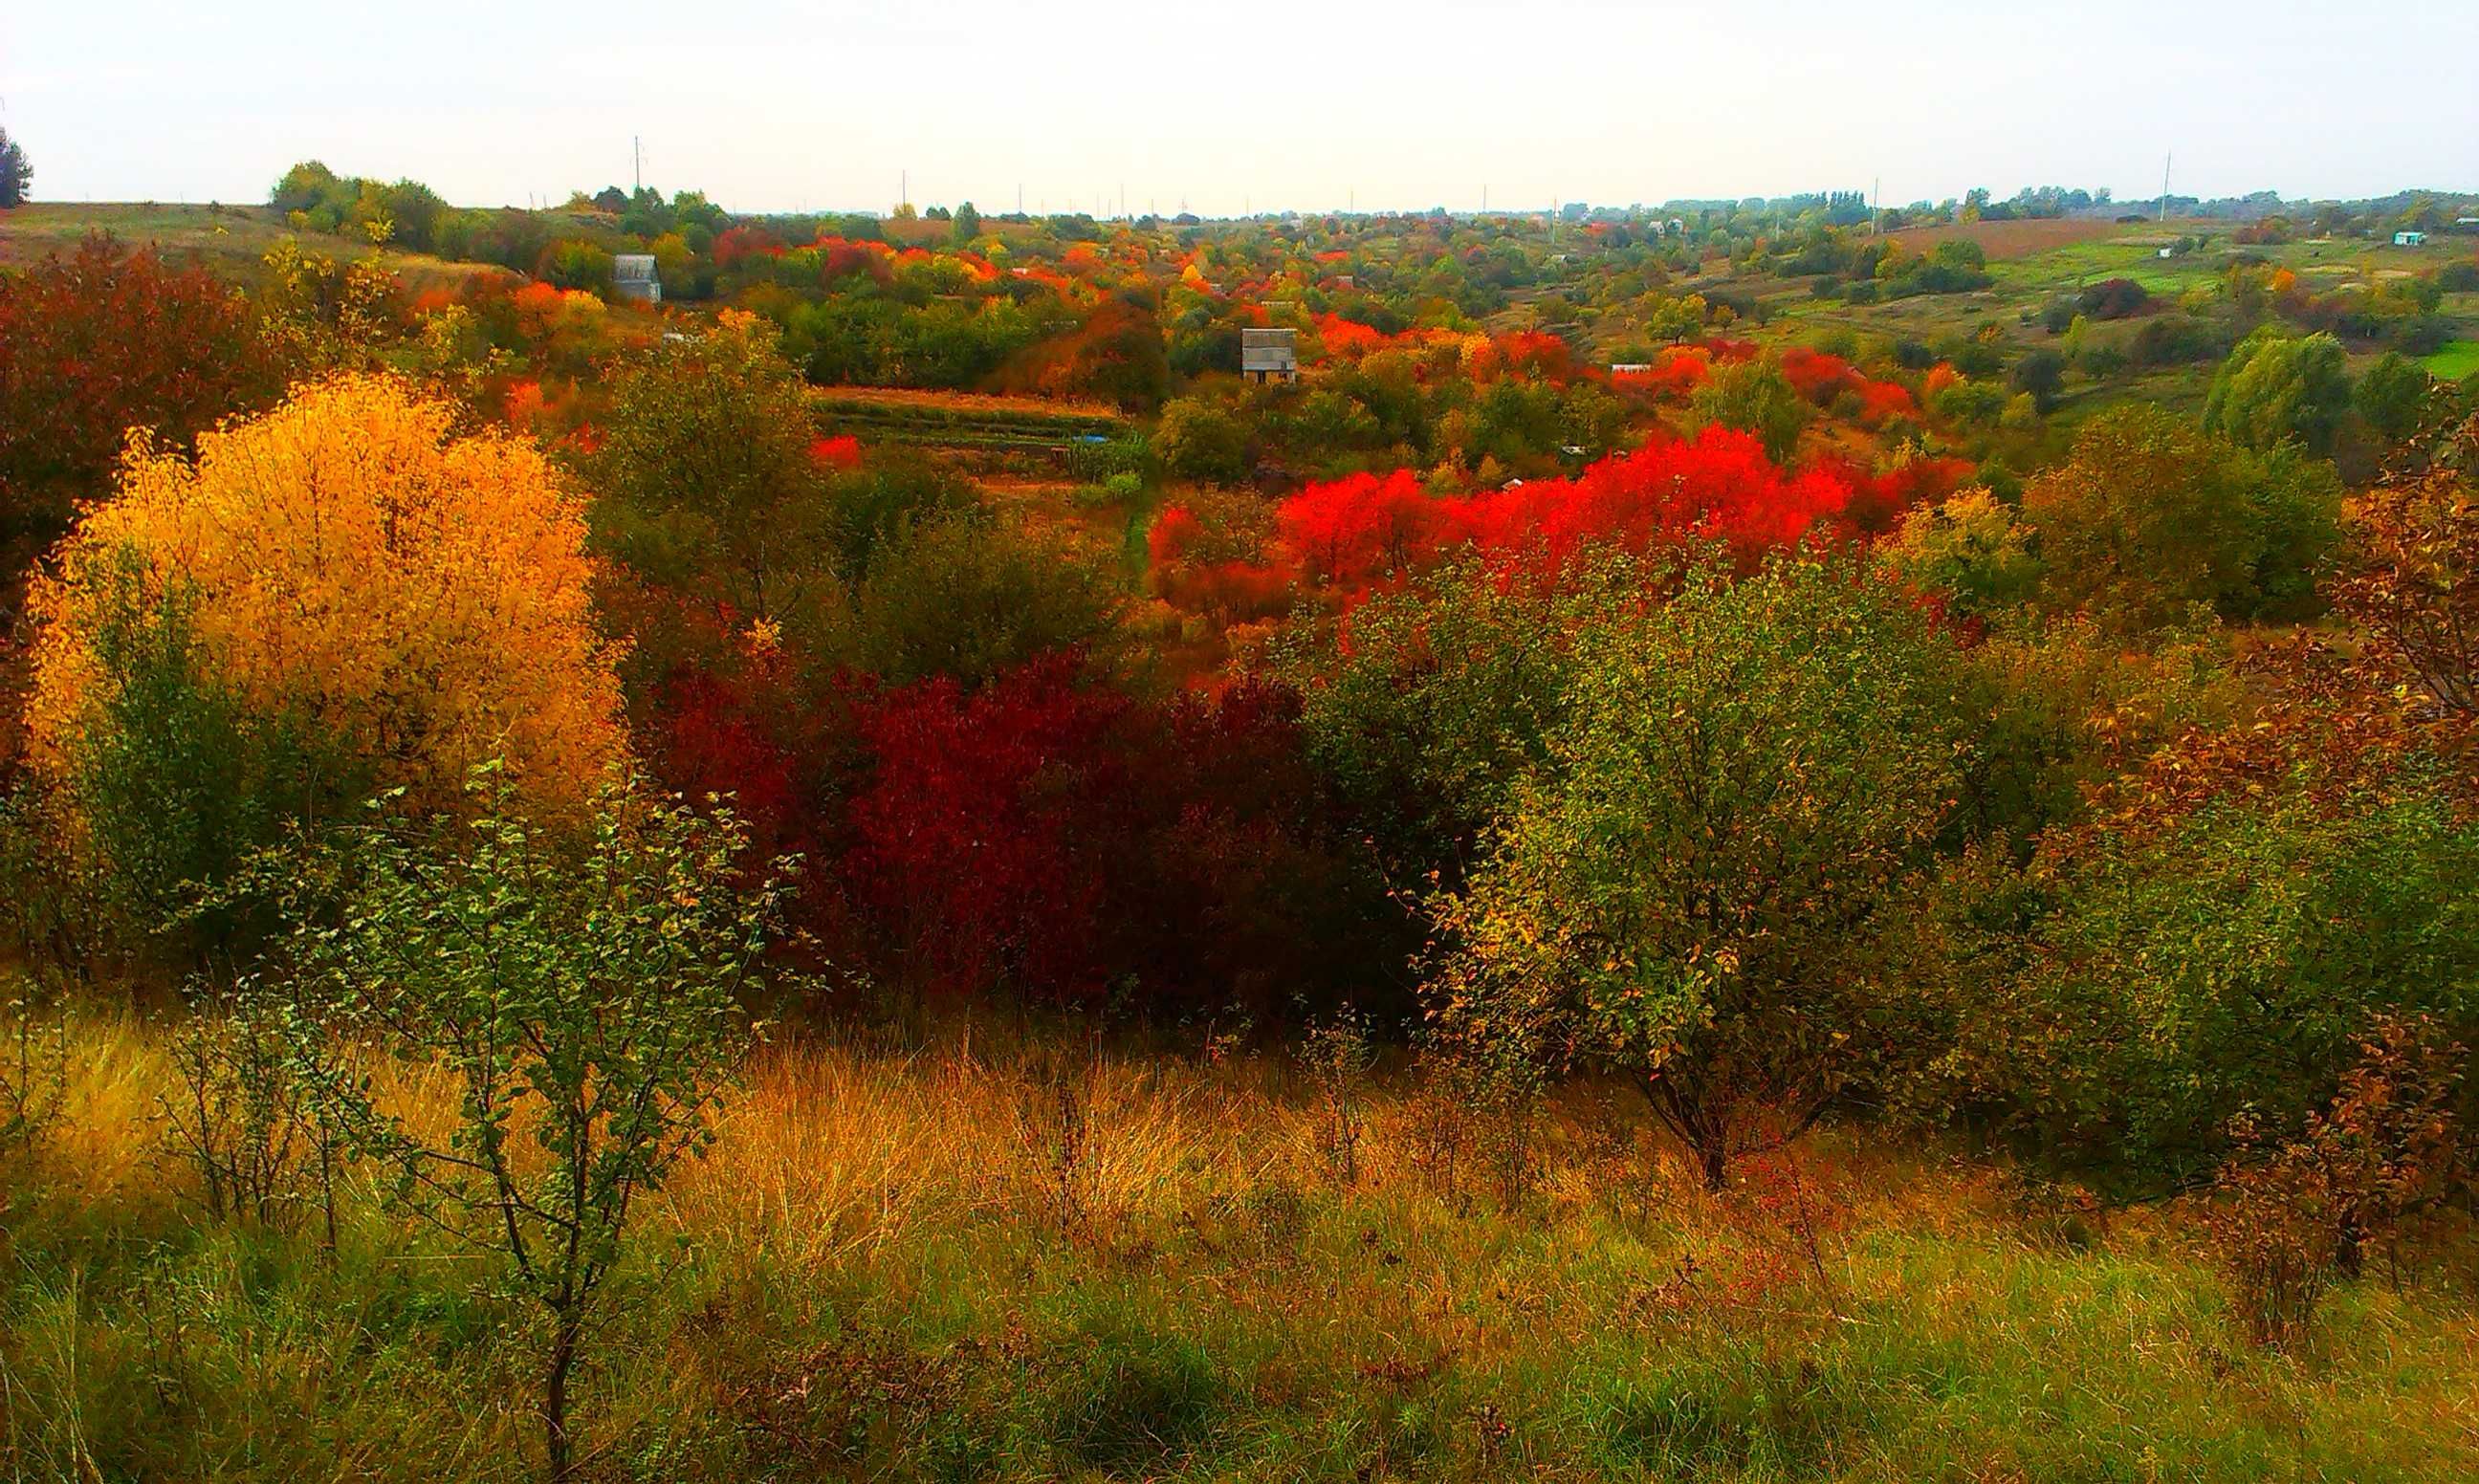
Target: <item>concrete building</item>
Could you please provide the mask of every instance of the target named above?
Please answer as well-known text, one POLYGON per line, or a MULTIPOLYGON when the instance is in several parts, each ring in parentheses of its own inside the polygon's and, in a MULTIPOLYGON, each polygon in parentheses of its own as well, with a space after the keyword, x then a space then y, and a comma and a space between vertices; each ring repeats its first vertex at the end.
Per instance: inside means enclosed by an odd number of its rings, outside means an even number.
POLYGON ((654 258, 650 254, 621 254, 614 257, 613 289, 619 296, 637 299, 650 303, 661 303, 662 291, 654 258))
POLYGON ((1295 346, 1296 332, 1291 328, 1242 327, 1241 332, 1241 370, 1244 377, 1250 381, 1295 380, 1298 374, 1295 346))

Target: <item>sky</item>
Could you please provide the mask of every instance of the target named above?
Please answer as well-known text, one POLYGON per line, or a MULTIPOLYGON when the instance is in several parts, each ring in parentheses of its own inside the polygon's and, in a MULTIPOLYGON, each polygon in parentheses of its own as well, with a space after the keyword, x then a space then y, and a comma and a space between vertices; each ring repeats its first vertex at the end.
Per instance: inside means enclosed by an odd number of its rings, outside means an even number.
POLYGON ((1689 5, 1605 0, 1408 0, 1299 7, 1006 0, 726 0, 536 4, 529 0, 426 0, 416 6, 344 6, 328 0, 8 0, 0 6, 0 123, 29 153, 37 200, 259 201, 289 164, 317 157, 342 173, 422 180, 459 205, 518 204, 631 180, 631 138, 642 138, 646 185, 701 191, 733 211, 888 210, 906 188, 915 203, 1058 211, 1420 209, 1516 209, 1878 188, 1888 204, 2049 184, 2155 197, 2168 153, 2176 194, 2361 197, 2415 187, 2479 190, 2479 0, 2384 0, 2361 6, 2178 0, 1932 4, 1912 0, 1704 0, 1689 5))

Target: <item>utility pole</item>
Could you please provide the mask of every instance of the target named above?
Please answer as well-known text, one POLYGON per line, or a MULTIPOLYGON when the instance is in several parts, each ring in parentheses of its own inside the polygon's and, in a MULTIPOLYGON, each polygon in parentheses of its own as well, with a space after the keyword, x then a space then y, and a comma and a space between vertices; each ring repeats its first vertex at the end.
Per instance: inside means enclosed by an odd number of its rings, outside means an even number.
POLYGON ((1871 237, 1878 235, 1881 214, 1881 175, 1873 181, 1871 196, 1871 237))
POLYGON ((899 213, 904 205, 908 204, 908 166, 900 170, 900 184, 898 209, 899 213))
POLYGON ((632 169, 633 189, 635 192, 642 192, 642 145, 641 137, 632 135, 632 169))
POLYGON ((2164 168, 2159 215, 2160 221, 2165 224, 2169 201, 2170 182, 2170 168, 2174 156, 2174 151, 2164 155, 2164 168))

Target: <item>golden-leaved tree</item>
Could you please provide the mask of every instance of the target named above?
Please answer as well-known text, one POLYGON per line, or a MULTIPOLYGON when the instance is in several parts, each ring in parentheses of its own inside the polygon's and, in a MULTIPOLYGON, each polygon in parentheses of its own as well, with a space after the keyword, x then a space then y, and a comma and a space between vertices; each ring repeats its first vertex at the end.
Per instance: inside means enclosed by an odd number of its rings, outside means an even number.
POLYGON ((414 805, 452 806, 473 764, 502 756, 525 794, 554 807, 581 803, 625 750, 612 652, 593 622, 583 499, 530 442, 496 433, 455 434, 452 410, 392 376, 345 375, 304 387, 272 412, 200 436, 194 462, 133 436, 115 496, 86 511, 33 601, 40 625, 29 722, 30 759, 38 772, 71 786, 91 759, 110 754, 134 708, 131 629, 176 627, 180 670, 241 718, 279 717, 370 785, 405 785, 414 805))

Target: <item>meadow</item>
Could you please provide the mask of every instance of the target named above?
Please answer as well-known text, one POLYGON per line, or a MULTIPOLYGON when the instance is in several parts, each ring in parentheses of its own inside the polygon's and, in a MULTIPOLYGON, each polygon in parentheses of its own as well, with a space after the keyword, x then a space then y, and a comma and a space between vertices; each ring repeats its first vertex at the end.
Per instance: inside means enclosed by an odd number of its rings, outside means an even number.
POLYGON ((2420 364, 2431 375, 2442 380, 2458 380, 2479 372, 2479 340, 2457 340, 2422 360, 2420 364))
MULTIPOLYGON (((650 1203, 587 1353, 580 1463, 588 1478, 1713 1479, 2460 1479, 2479 1468, 2479 1336, 2466 1249, 2346 1286, 2300 1343, 2262 1350, 2237 1333, 2217 1273, 2172 1211, 2118 1211, 1951 1146, 1851 1127, 1751 1164, 1738 1189, 1709 1196, 1623 1087, 1577 1084, 1521 1129, 1456 1111, 1394 1067, 1339 1077, 1280 1057, 1100 1045, 1067 1033, 954 1022, 903 1046, 882 1037, 787 1038, 761 1051, 721 1113, 715 1147, 650 1203)), ((49 1136, 10 1166, 0 1300, 0 1477, 511 1480, 532 1476, 531 1332, 476 1259, 379 1208, 366 1173, 345 1179, 334 1249, 305 1204, 252 1221, 208 1220, 159 1107, 180 1085, 161 1024, 90 1016, 70 1027, 66 1092, 49 1136)), ((398 1105, 446 1116, 435 1080, 390 1065, 380 1079, 398 1105)))

